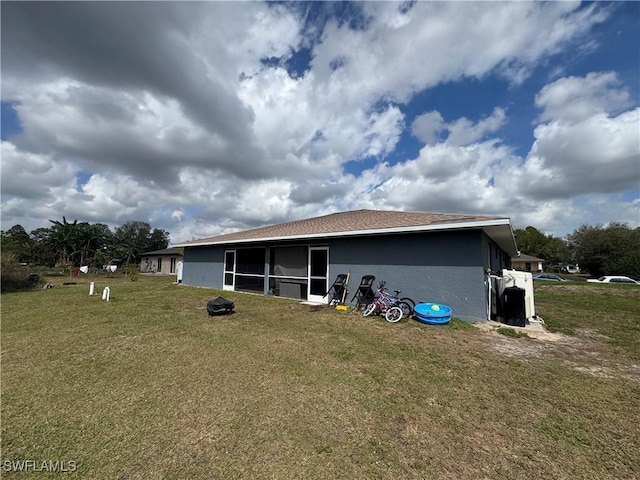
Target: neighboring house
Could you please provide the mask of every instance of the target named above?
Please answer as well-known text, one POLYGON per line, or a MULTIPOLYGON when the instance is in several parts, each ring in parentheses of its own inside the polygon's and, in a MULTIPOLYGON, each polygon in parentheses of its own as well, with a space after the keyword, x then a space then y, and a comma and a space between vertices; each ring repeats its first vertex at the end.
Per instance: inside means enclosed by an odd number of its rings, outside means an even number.
POLYGON ((514 269, 529 272, 537 273, 543 271, 543 264, 544 260, 536 257, 524 254, 520 254, 519 256, 515 256, 510 259, 514 269))
POLYGON ((177 245, 184 248, 183 284, 263 294, 327 303, 326 293, 338 274, 350 273, 347 300, 351 302, 363 275, 376 276, 375 288, 379 280, 385 280, 389 290, 397 289, 417 302, 439 302, 451 306, 456 317, 469 321, 487 321, 487 271, 510 268, 510 258, 518 252, 509 219, 484 216, 364 210, 339 213, 186 242, 177 245))
POLYGON ((141 254, 140 273, 154 273, 172 275, 177 275, 178 271, 178 265, 183 259, 182 249, 177 247, 173 247, 165 249, 147 252, 141 254))

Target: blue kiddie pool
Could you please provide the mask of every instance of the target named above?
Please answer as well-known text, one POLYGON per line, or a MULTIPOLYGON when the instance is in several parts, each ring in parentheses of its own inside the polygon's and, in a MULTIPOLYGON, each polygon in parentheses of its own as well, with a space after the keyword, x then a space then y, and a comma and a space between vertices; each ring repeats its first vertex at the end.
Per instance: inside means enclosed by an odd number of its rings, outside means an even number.
POLYGON ((441 325, 448 324, 451 320, 452 308, 446 305, 434 303, 418 303, 414 309, 416 321, 417 320, 422 323, 436 325, 441 325))

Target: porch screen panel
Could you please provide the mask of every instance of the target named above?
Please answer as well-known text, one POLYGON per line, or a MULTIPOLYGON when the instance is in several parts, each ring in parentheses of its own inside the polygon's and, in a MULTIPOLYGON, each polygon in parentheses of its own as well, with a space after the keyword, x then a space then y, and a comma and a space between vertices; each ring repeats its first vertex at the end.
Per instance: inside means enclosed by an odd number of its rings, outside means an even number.
POLYGON ((265 269, 265 248, 253 248, 251 249, 236 249, 236 274, 245 274, 264 275, 265 269))
POLYGON ((256 292, 264 292, 265 258, 265 248, 249 248, 247 249, 237 249, 235 261, 235 289, 256 292))
POLYGON ((264 292, 264 277, 243 275, 236 275, 235 280, 235 289, 241 291, 246 291, 260 293, 264 292))
POLYGON ((298 247, 281 247, 271 248, 270 270, 270 274, 274 276, 307 278, 307 246, 300 246, 298 247))
POLYGON ((310 288, 310 294, 313 295, 324 295, 326 292, 327 288, 327 284, 326 279, 311 279, 310 288))
POLYGON ((235 251, 226 251, 225 254, 225 271, 233 272, 235 268, 235 251))
POLYGON ((236 250, 229 250, 225 252, 224 280, 224 286, 229 288, 233 288, 234 284, 235 258, 236 254, 236 250))
POLYGON ((270 289, 275 296, 298 299, 306 299, 307 295, 308 269, 308 246, 290 246, 288 247, 272 247, 270 250, 270 289))
POLYGON ((327 250, 322 250, 318 249, 316 250, 312 250, 311 261, 311 276, 320 277, 326 277, 327 273, 327 250))

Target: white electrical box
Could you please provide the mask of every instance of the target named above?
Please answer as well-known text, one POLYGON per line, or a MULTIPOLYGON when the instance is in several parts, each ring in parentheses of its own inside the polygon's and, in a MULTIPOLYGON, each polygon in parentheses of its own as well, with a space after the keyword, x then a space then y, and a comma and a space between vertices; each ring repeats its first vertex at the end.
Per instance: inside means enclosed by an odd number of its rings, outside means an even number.
POLYGON ((526 272, 515 270, 502 269, 502 282, 500 294, 505 288, 513 287, 517 287, 525 290, 525 310, 526 320, 536 316, 534 300, 533 280, 531 272, 526 272))

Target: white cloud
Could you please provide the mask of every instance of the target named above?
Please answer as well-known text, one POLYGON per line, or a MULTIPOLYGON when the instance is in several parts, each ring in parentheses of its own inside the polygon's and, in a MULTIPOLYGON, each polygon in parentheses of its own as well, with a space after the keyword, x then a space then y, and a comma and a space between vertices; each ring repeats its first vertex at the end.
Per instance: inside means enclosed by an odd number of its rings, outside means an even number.
POLYGON ((509 180, 503 172, 515 168, 519 161, 506 147, 498 145, 493 142, 486 142, 469 146, 457 146, 444 143, 432 146, 425 146, 417 158, 391 166, 386 164, 379 165, 371 172, 370 185, 374 186, 370 195, 390 208, 413 210, 498 214, 512 209, 507 207, 514 197, 509 180), (493 186, 489 185, 493 178, 493 186))
POLYGON ((628 90, 620 82, 615 72, 592 72, 583 77, 572 76, 559 79, 543 88, 536 96, 535 100, 537 107, 544 108, 539 121, 559 120, 564 121, 580 121, 591 117, 596 114, 603 113, 611 113, 623 110, 632 104, 628 90))
POLYGON ((440 141, 442 132, 447 127, 442 116, 438 111, 431 111, 418 116, 417 116, 412 124, 412 134, 426 144, 434 144, 440 141))
POLYGON ((427 144, 432 144, 436 143, 447 133, 446 144, 462 146, 475 143, 485 138, 488 134, 492 134, 499 130, 506 122, 506 116, 505 112, 502 108, 496 107, 490 116, 482 119, 475 123, 464 117, 458 119, 450 123, 445 123, 441 114, 436 111, 428 112, 417 117, 412 124, 412 134, 427 144))
POLYGON ((466 76, 480 78, 496 68, 511 81, 520 83, 540 59, 556 53, 571 43, 575 37, 587 32, 593 24, 605 21, 607 11, 594 6, 578 11, 579 2, 552 2, 548 3, 522 2, 465 3, 461 2, 417 2, 405 13, 401 13, 402 4, 390 2, 364 2, 364 15, 369 21, 365 30, 353 30, 334 21, 329 23, 325 29, 322 43, 314 49, 313 71, 320 85, 327 85, 332 94, 339 95, 348 106, 352 102, 374 101, 382 96, 398 102, 405 102, 417 91, 466 76), (338 58, 342 66, 334 71, 331 67, 338 58))
POLYGON ((466 145, 477 142, 485 137, 488 133, 494 133, 502 127, 505 122, 506 118, 504 110, 500 108, 495 108, 492 114, 488 117, 481 120, 476 124, 474 124, 466 118, 462 118, 447 126, 450 133, 447 142, 456 145, 466 145))
POLYGON ((54 200, 53 191, 58 188, 73 188, 75 184, 75 170, 71 162, 56 162, 51 156, 21 152, 12 142, 2 141, 1 147, 2 169, 1 182, 2 194, 6 196, 13 195, 19 196, 30 201, 43 202, 47 203, 54 200))
POLYGON ((575 2, 509 2, 505 3, 417 2, 411 5, 389 2, 352 4, 362 9, 363 28, 353 29, 333 18, 325 24, 304 25, 303 6, 249 2, 161 3, 84 3, 74 8, 59 2, 39 5, 57 13, 61 23, 51 22, 52 15, 38 15, 39 23, 23 23, 26 17, 11 12, 32 7, 11 2, 3 11, 3 100, 14 100, 24 131, 2 145, 3 229, 27 217, 34 228, 47 225, 48 218, 75 218, 117 225, 131 219, 149 221, 170 231, 174 241, 353 208, 395 208, 512 215, 553 229, 589 208, 573 206, 567 195, 567 182, 579 177, 573 195, 633 188, 636 147, 633 135, 638 113, 629 102, 630 95, 613 72, 560 79, 540 90, 535 103, 543 110, 529 156, 520 159, 498 134, 511 120, 499 104, 483 118, 446 118, 427 104, 415 120, 407 116, 407 104, 417 92, 462 78, 501 75, 515 88, 542 62, 582 40, 591 27, 606 20, 608 9, 597 4, 581 7, 575 2), (310 47, 311 69, 293 79, 284 66, 303 45, 310 47), (398 147, 407 130, 425 144, 414 158, 399 158, 398 147), (277 67, 261 62, 266 56, 280 59, 277 67), (76 179, 88 177, 80 192, 76 179))
POLYGON ((562 78, 544 87, 536 97, 536 104, 544 109, 541 119, 546 122, 538 125, 534 131, 535 141, 528 156, 520 182, 523 192, 535 198, 565 198, 590 193, 613 193, 628 190, 640 190, 640 108, 634 108, 619 112, 630 104, 628 91, 623 87, 614 72, 602 73, 590 73, 583 77, 573 77, 562 78))
POLYGON ((560 122, 553 122, 539 126, 535 130, 536 141, 530 153, 527 173, 530 177, 526 188, 533 196, 546 195, 565 197, 592 192, 609 193, 638 187, 640 180, 640 108, 609 118, 604 114, 595 115, 579 123, 568 124, 560 122))

